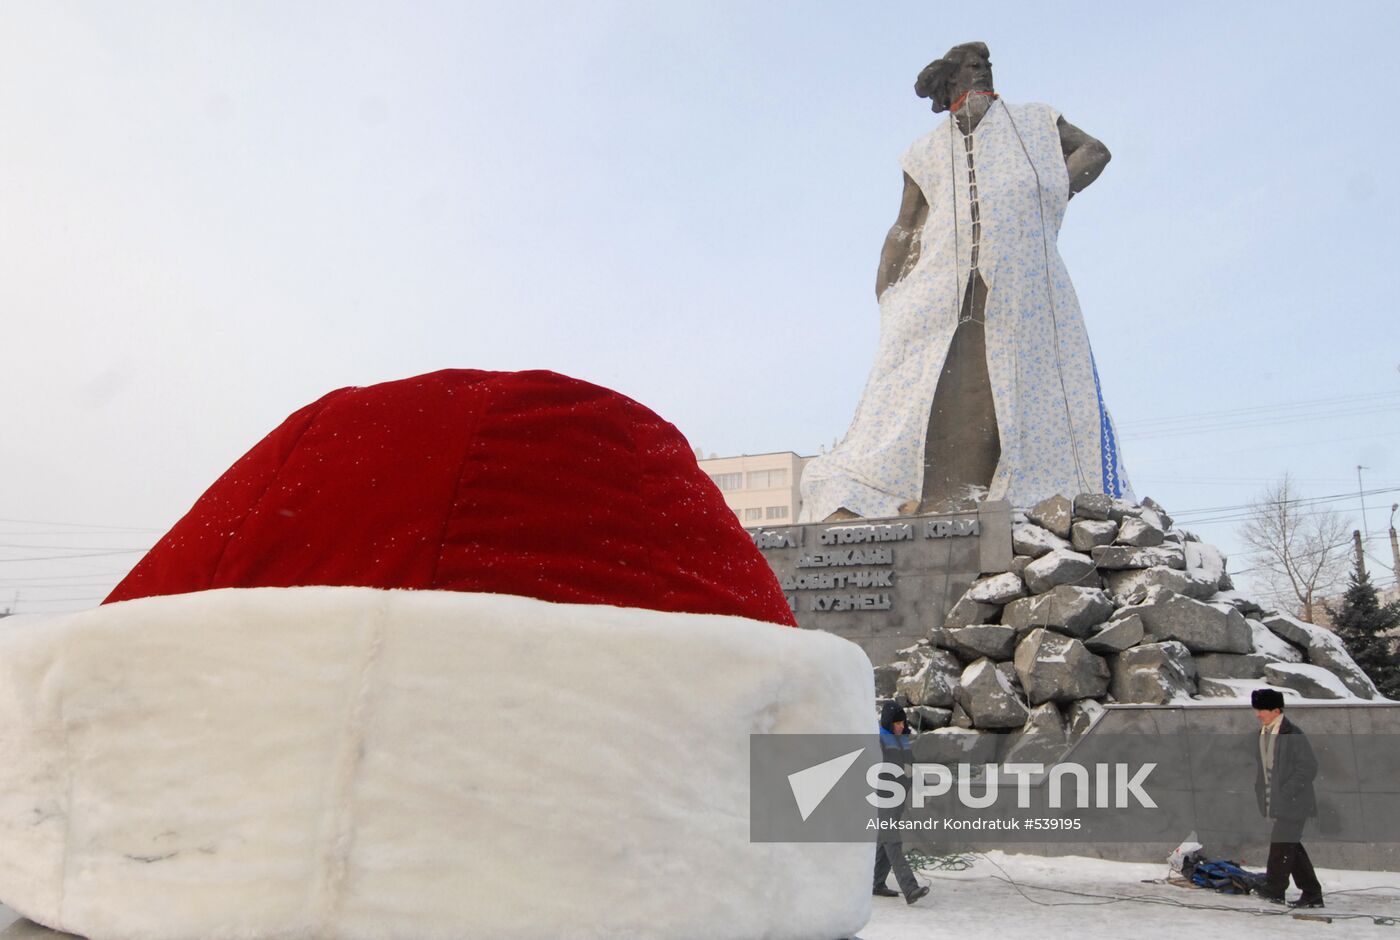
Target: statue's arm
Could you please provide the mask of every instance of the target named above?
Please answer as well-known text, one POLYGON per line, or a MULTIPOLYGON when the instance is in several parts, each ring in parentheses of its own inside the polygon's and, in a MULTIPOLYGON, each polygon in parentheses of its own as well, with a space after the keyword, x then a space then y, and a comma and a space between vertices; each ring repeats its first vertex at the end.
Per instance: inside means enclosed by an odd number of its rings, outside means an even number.
POLYGON ((903 178, 903 190, 898 217, 889 231, 882 247, 876 285, 877 300, 891 286, 903 278, 917 262, 920 252, 920 234, 928 212, 928 204, 921 190, 909 175, 905 174, 903 178))
POLYGON ((1111 154, 1104 144, 1061 117, 1056 121, 1069 178, 1069 194, 1071 198, 1095 181, 1111 159, 1111 154))

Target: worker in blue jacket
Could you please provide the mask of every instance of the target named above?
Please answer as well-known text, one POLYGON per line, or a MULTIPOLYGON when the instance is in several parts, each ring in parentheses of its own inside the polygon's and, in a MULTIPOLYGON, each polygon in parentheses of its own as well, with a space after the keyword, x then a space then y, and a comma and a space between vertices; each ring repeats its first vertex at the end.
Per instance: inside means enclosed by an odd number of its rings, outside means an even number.
MULTIPOLYGON (((902 893, 907 903, 911 905, 928 894, 929 887, 918 883, 903 852, 899 830, 882 828, 879 833, 874 872, 873 894, 882 897, 894 897, 902 893), (896 891, 887 887, 886 880, 892 869, 901 890, 896 891)), ((913 762, 907 730, 907 716, 905 710, 893 700, 883 705, 880 721, 880 738, 884 761, 904 768, 913 762)), ((901 804, 893 809, 880 809, 880 820, 886 825, 903 817, 905 805, 901 804)))

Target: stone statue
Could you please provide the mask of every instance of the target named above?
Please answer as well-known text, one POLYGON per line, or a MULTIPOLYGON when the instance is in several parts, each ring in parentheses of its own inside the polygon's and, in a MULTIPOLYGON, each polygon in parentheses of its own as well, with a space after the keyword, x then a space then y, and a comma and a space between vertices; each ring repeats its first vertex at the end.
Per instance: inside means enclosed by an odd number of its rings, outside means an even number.
POLYGON ((981 42, 958 45, 920 72, 914 91, 950 118, 916 141, 901 158, 904 186, 899 213, 883 244, 876 283, 882 328, 876 360, 847 435, 833 450, 809 464, 803 479, 803 521, 892 515, 964 508, 979 498, 1007 499, 1026 507, 1056 493, 1130 495, 1074 290, 1055 244, 1067 200, 1096 180, 1111 157, 1106 147, 1043 104, 1011 105, 995 95, 989 51, 981 42))

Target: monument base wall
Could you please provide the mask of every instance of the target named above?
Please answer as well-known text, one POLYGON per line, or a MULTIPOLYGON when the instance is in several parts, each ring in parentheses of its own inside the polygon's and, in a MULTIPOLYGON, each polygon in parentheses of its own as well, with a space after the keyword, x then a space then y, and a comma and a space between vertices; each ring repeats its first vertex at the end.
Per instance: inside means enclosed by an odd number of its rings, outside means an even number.
POLYGON ((860 519, 836 523, 813 523, 751 529, 754 540, 778 578, 801 628, 826 630, 860 645, 876 667, 894 661, 897 651, 927 637, 932 629, 941 626, 951 606, 980 574, 1010 570, 1012 561, 1011 506, 1005 501, 986 501, 963 513, 860 519))

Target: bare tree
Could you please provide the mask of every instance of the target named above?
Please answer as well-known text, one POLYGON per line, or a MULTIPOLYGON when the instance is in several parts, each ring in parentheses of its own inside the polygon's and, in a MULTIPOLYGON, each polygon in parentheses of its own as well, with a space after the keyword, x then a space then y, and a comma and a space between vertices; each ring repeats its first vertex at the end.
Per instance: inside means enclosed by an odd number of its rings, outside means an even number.
POLYGON ((1295 607, 1302 619, 1313 623, 1322 596, 1337 589, 1345 576, 1348 564, 1349 523, 1334 510, 1305 504, 1298 496, 1289 476, 1285 475, 1279 482, 1271 486, 1251 505, 1250 514, 1242 529, 1241 537, 1251 550, 1258 580, 1264 584, 1277 603, 1295 607))

